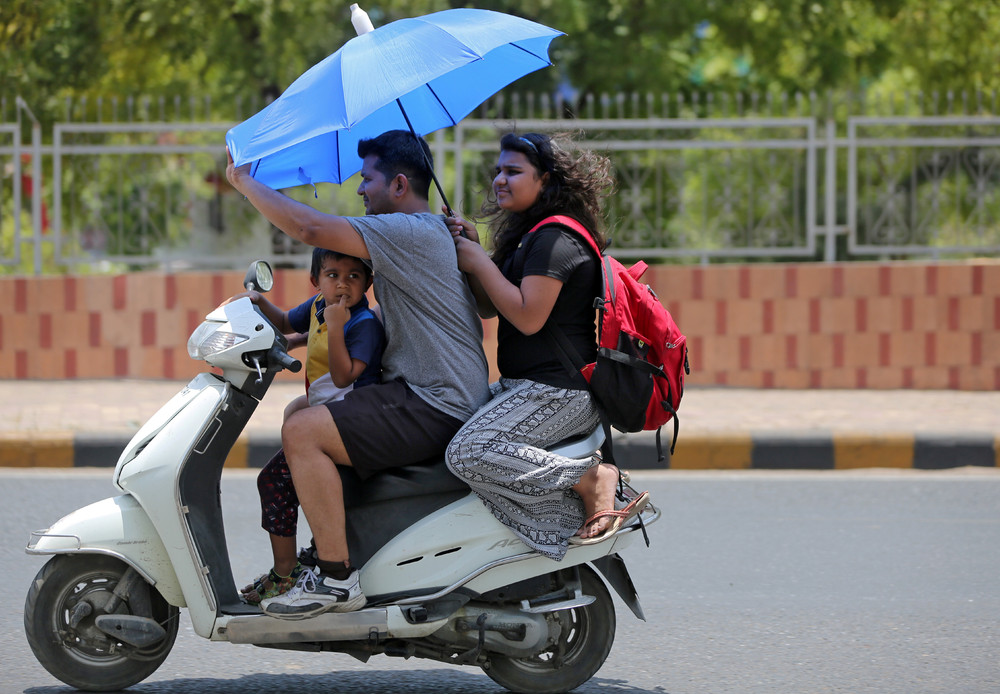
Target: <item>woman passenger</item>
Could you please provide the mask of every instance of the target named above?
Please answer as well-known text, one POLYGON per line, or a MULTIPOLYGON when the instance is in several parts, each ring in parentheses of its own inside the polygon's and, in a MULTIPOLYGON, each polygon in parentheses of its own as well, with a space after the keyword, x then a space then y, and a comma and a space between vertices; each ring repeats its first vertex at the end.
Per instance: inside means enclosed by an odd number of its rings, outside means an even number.
POLYGON ((622 510, 614 510, 620 472, 596 456, 582 461, 546 452, 545 447, 578 434, 587 434, 599 424, 599 414, 580 374, 571 374, 542 330, 548 321, 560 327, 585 362, 595 361, 596 347, 594 298, 602 293, 601 264, 586 242, 567 226, 550 222, 529 234, 534 226, 551 215, 568 215, 582 224, 602 249, 607 244, 602 230, 601 203, 613 187, 610 160, 587 150, 573 153, 546 134, 503 135, 491 192, 481 208, 493 235, 493 253, 487 255, 471 222, 455 217, 446 220, 456 240, 459 266, 468 275, 484 318, 499 314, 497 363, 502 378, 491 386, 492 399, 459 430, 446 451, 446 462, 453 473, 465 480, 495 516, 514 531, 529 547, 559 561, 571 544, 589 544, 610 538, 623 523, 641 511, 649 499, 645 491, 622 510))

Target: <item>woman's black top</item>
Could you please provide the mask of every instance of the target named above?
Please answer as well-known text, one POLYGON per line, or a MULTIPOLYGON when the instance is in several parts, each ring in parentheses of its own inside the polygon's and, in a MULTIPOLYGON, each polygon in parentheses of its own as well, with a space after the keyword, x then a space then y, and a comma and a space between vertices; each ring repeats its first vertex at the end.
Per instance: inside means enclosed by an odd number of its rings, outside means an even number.
MULTIPOLYGON (((586 364, 596 359, 596 333, 594 300, 601 291, 601 267, 593 251, 575 232, 555 223, 525 234, 517 248, 501 265, 502 275, 518 287, 523 277, 535 274, 559 279, 563 284, 548 321, 559 326, 586 364)), ((582 388, 582 381, 569 373, 543 330, 531 335, 524 335, 501 315, 499 319, 497 363, 501 375, 508 378, 528 379, 558 387, 582 388)))

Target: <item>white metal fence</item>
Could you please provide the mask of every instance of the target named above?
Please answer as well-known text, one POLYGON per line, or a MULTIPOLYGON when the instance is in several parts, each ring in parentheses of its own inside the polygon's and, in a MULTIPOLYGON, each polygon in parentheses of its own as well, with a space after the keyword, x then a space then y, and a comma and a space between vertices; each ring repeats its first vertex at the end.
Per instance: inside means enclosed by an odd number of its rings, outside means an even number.
MULTIPOLYGON (((564 118, 559 103, 511 104, 528 113, 552 113, 552 117, 475 117, 429 137, 451 204, 474 214, 490 179, 499 133, 509 130, 575 132, 581 145, 605 152, 614 162, 619 186, 608 211, 615 255, 689 262, 780 259, 825 260, 877 257, 937 257, 1000 253, 1000 116, 848 116, 838 121, 818 114, 816 99, 780 104, 734 100, 723 109, 736 115, 663 117, 685 105, 682 100, 624 97, 581 105, 582 118, 564 118)), ((208 102, 199 111, 207 120, 179 120, 182 103, 128 104, 129 119, 117 120, 122 104, 101 104, 94 119, 79 123, 68 106, 66 122, 55 122, 47 139, 27 104, 18 101, 16 123, 0 123, 0 271, 40 274, 65 269, 95 271, 136 267, 238 267, 254 256, 301 266, 307 253, 265 222, 225 181, 224 133, 233 123, 212 120, 208 102)), ((362 213, 352 184, 291 192, 324 210, 344 214, 362 213)))

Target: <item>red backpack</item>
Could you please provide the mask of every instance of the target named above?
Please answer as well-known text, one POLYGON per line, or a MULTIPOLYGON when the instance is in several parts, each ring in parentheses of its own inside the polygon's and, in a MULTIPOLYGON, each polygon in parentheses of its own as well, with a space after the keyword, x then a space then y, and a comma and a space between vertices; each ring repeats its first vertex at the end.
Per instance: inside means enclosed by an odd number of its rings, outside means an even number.
POLYGON ((669 312, 660 302, 650 286, 638 281, 648 266, 641 260, 627 269, 617 260, 602 253, 590 233, 575 219, 564 216, 551 216, 538 223, 530 231, 552 224, 559 224, 576 232, 599 257, 603 270, 603 294, 594 300, 598 311, 598 352, 596 361, 586 365, 563 333, 552 323, 547 324, 545 329, 554 341, 565 365, 575 373, 579 371, 587 381, 598 406, 610 445, 609 424, 622 432, 657 430, 657 445, 661 461, 660 426, 674 419, 674 434, 670 449, 673 454, 679 428, 677 412, 683 393, 685 375, 690 373, 686 341, 669 312))

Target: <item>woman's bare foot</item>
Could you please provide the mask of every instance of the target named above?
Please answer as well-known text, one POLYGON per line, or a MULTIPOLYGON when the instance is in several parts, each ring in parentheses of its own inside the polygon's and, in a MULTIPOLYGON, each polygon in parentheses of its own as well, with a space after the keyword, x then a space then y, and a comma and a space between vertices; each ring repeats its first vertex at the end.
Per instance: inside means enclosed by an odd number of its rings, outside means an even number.
MULTIPOLYGON (((583 498, 585 517, 590 518, 600 511, 614 510, 615 494, 619 476, 618 469, 613 465, 601 463, 589 469, 573 488, 583 498)), ((592 521, 589 525, 585 524, 576 534, 581 537, 588 538, 602 534, 613 520, 613 516, 602 516, 592 521)))

